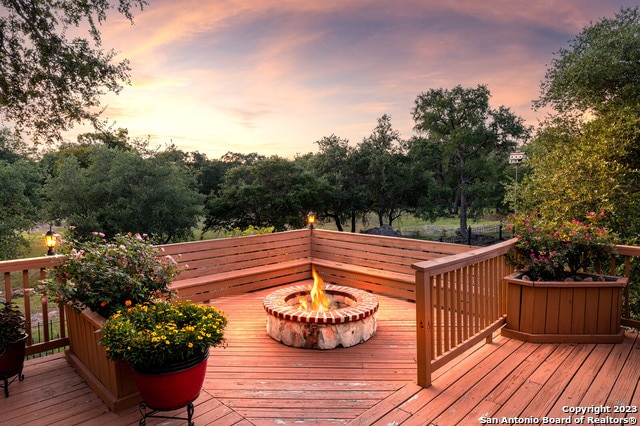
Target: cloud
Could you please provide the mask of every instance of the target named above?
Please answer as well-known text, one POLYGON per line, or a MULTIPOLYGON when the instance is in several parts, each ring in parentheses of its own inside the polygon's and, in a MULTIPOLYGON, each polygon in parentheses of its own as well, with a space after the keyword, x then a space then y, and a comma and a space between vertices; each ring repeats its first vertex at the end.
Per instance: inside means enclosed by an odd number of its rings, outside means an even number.
MULTIPOLYGON (((531 110, 531 101, 538 96, 538 86, 553 55, 585 26, 603 16, 612 16, 620 7, 617 0, 582 0, 552 1, 496 0, 489 3, 467 0, 441 2, 417 0, 393 2, 379 0, 323 1, 275 0, 224 0, 216 2, 153 0, 143 13, 137 13, 133 27, 124 19, 109 20, 104 28, 104 43, 131 60, 133 84, 117 96, 106 96, 107 116, 117 119, 119 126, 162 140, 173 139, 186 147, 201 146, 200 151, 218 157, 233 147, 235 152, 251 152, 262 146, 270 154, 292 155, 314 149, 313 141, 334 133, 355 143, 369 135, 381 115, 390 114, 394 126, 407 138, 412 135, 411 109, 418 93, 434 88, 487 84, 492 94, 492 106, 505 105, 534 125, 541 114, 531 110)), ((633 5, 633 0, 621 0, 621 4, 633 5)))

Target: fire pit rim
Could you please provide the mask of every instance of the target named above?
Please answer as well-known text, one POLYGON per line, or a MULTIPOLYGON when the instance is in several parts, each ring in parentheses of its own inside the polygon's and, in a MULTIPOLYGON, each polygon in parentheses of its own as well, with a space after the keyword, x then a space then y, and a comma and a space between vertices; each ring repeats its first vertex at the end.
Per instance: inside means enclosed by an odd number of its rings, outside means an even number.
POLYGON ((276 290, 264 298, 264 309, 268 314, 281 319, 306 323, 335 324, 361 320, 375 314, 379 306, 378 299, 373 295, 361 289, 333 284, 325 284, 324 289, 326 293, 342 295, 354 301, 356 305, 324 311, 304 309, 287 304, 288 300, 298 294, 310 293, 313 284, 300 284, 276 290))

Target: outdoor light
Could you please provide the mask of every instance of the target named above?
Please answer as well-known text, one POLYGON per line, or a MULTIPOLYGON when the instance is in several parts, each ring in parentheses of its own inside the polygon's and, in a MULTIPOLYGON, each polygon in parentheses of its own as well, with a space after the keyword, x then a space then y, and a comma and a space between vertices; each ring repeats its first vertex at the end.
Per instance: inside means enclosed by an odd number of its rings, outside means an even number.
POLYGON ((45 242, 47 249, 48 247, 47 255, 50 256, 55 254, 54 252, 54 248, 56 245, 56 237, 52 230, 52 225, 50 225, 50 229, 46 232, 45 237, 45 242))
POLYGON ((316 218, 316 214, 313 212, 309 212, 307 216, 307 222, 309 226, 309 229, 314 229, 314 225, 316 218))

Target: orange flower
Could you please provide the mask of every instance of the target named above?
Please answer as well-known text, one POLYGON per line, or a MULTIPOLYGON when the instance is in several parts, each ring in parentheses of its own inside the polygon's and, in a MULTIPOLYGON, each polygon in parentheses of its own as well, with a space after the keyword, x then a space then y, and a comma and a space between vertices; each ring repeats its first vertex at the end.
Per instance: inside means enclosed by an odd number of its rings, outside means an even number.
POLYGON ((106 301, 102 301, 101 303, 101 307, 105 307, 107 304, 107 302, 106 301))
POLYGON ((127 307, 131 306, 132 302, 130 300, 126 300, 128 301, 125 301, 125 306, 127 306, 127 307))

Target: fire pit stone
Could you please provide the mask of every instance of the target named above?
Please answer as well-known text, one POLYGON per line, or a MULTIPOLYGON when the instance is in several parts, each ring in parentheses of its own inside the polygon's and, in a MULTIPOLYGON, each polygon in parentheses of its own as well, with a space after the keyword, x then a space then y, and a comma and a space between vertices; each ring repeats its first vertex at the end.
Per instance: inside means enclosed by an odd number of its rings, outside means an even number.
POLYGON ((376 297, 365 291, 348 287, 328 284, 324 288, 325 293, 331 298, 334 308, 327 310, 304 309, 300 306, 299 299, 305 299, 311 292, 313 286, 306 284, 301 284, 274 291, 264 299, 264 307, 267 314, 267 332, 272 338, 289 346, 304 348, 331 349, 341 346, 348 347, 364 342, 373 336, 376 331, 376 315, 378 307, 378 301, 376 297))

